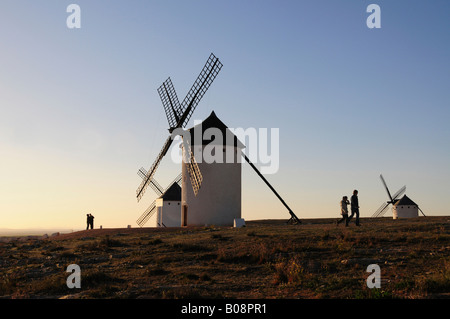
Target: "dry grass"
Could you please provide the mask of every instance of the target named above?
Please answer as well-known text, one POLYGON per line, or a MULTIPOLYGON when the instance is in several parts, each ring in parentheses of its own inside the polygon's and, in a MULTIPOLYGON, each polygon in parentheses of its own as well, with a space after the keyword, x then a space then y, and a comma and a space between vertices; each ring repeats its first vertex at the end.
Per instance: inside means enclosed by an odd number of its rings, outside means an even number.
POLYGON ((7 298, 59 298, 63 296, 75 298, 322 298, 436 298, 447 297, 450 290, 450 217, 428 217, 408 220, 376 219, 362 219, 363 227, 337 227, 332 220, 305 220, 303 225, 288 225, 279 221, 248 222, 247 227, 239 229, 216 227, 126 230, 104 231, 85 231, 52 239, 26 242, 0 243, 0 296, 7 298), (367 266, 374 263, 381 267, 382 289, 370 289, 366 287, 367 266), (67 274, 66 269, 69 264, 78 264, 81 268, 81 289, 69 289, 66 285, 67 274))

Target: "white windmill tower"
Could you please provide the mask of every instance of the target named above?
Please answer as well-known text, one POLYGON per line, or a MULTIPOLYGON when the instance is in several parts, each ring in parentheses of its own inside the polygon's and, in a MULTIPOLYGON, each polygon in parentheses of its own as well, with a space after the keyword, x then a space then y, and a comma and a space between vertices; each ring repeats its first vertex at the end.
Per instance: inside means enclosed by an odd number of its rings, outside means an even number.
POLYGON ((393 219, 402 218, 411 218, 418 217, 419 215, 419 210, 423 213, 420 209, 418 205, 408 197, 405 195, 395 203, 393 204, 392 211, 393 215, 393 219))
POLYGON ((190 145, 193 152, 202 177, 201 191, 195 193, 196 188, 189 185, 190 175, 188 168, 190 157, 183 146, 182 179, 182 196, 181 200, 182 208, 182 226, 206 225, 231 226, 234 220, 241 218, 241 186, 242 182, 241 153, 244 146, 220 119, 213 113, 201 123, 188 130, 190 137, 190 145))

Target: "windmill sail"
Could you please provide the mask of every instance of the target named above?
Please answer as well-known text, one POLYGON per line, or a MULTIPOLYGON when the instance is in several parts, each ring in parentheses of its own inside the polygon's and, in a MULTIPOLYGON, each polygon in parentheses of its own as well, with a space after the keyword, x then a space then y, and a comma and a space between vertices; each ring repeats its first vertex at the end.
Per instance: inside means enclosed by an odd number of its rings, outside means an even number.
POLYGON ((136 221, 138 225, 142 227, 154 214, 157 210, 156 209, 156 201, 153 201, 152 203, 144 212, 138 219, 137 221, 136 221))
POLYGON ((388 208, 390 204, 395 204, 395 203, 401 195, 405 192, 406 188, 406 186, 404 186, 398 190, 393 196, 392 200, 382 204, 378 210, 371 216, 374 217, 382 217, 387 212, 387 208, 388 208))
MULTIPOLYGON (((218 74, 222 67, 222 63, 211 53, 206 63, 181 105, 180 106, 174 87, 169 77, 158 90, 170 126, 171 132, 176 128, 185 127, 201 99, 218 74)), ((145 177, 139 186, 136 192, 138 203, 149 185, 150 185, 157 168, 173 142, 172 134, 166 141, 157 158, 148 171, 145 177)), ((202 183, 202 177, 195 159, 191 159, 191 167, 190 171, 191 181, 196 194, 202 183)))
POLYGON ((406 190, 406 185, 404 186, 396 192, 393 196, 393 203, 395 203, 398 199, 406 190))
POLYGON ((189 162, 186 162, 186 166, 189 174, 192 187, 195 195, 199 194, 198 193, 203 180, 203 177, 194 156, 193 152, 189 149, 188 151, 190 159, 189 162))
POLYGON ((383 216, 390 204, 389 202, 385 202, 387 203, 383 203, 372 216, 373 217, 379 217, 383 216))
MULTIPOLYGON (((150 182, 150 185, 157 195, 162 195, 164 191, 164 189, 153 177, 150 182)), ((142 168, 138 171, 138 175, 143 179, 144 179, 147 177, 147 173, 149 173, 143 168, 142 168)))
POLYGON ((383 183, 389 197, 392 203, 393 201, 393 199, 390 193, 386 183, 382 175, 380 173, 380 177, 382 181, 382 183, 383 183))
POLYGON ((163 105, 166 115, 170 128, 176 127, 182 115, 181 107, 173 85, 171 81, 170 76, 157 90, 163 105))
POLYGON ((381 217, 387 212, 387 209, 391 203, 393 206, 398 200, 399 197, 404 193, 406 189, 406 185, 401 188, 392 196, 391 195, 386 183, 382 175, 383 174, 380 174, 380 178, 385 188, 389 198, 389 201, 386 202, 381 205, 375 212, 372 216, 372 218, 381 217))
POLYGON ((144 195, 145 191, 149 185, 155 173, 157 168, 173 142, 172 136, 169 136, 155 161, 150 168, 147 173, 147 175, 143 180, 136 192, 138 201, 139 202, 143 195, 144 195))
POLYGON ((182 173, 180 173, 172 182, 171 184, 175 183, 175 182, 181 186, 180 183, 182 179, 182 173))
POLYGON ((211 54, 202 70, 188 93, 183 101, 181 105, 181 112, 184 116, 180 119, 183 123, 178 127, 185 127, 189 121, 190 118, 196 107, 214 80, 221 69, 222 68, 222 64, 217 57, 216 57, 211 52, 211 54))
MULTIPOLYGON (((138 219, 136 222, 141 227, 143 227, 146 222, 152 217, 157 210, 156 209, 156 200, 152 202, 152 203, 144 212, 138 219)), ((159 186, 155 189, 158 189, 157 193, 160 192, 159 196, 160 195, 162 195, 168 188, 164 189, 155 180, 151 180, 153 185, 153 182, 159 186)), ((169 185, 169 187, 174 183, 175 183, 179 184, 182 178, 182 174, 180 173, 169 185)), ((145 172, 145 170, 141 168, 140 172, 141 171, 145 172)))

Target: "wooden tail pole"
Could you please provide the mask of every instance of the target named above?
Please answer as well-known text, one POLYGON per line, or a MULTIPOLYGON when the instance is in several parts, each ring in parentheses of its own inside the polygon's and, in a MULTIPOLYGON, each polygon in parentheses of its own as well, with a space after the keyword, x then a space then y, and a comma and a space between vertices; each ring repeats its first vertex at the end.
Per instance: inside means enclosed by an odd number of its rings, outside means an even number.
POLYGON ((272 186, 256 167, 243 152, 242 154, 243 156, 247 162, 255 171, 262 179, 266 184, 273 192, 287 209, 290 213, 291 217, 288 222, 288 223, 295 224, 301 224, 301 222, 298 218, 286 203, 272 186))

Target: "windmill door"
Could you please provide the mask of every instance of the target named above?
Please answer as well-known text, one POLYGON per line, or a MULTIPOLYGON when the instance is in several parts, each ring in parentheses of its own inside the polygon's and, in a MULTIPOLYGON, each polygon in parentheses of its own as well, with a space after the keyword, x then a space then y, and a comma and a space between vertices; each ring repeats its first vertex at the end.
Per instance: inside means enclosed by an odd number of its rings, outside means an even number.
POLYGON ((187 226, 187 220, 188 206, 186 205, 182 205, 182 211, 181 226, 187 226))

